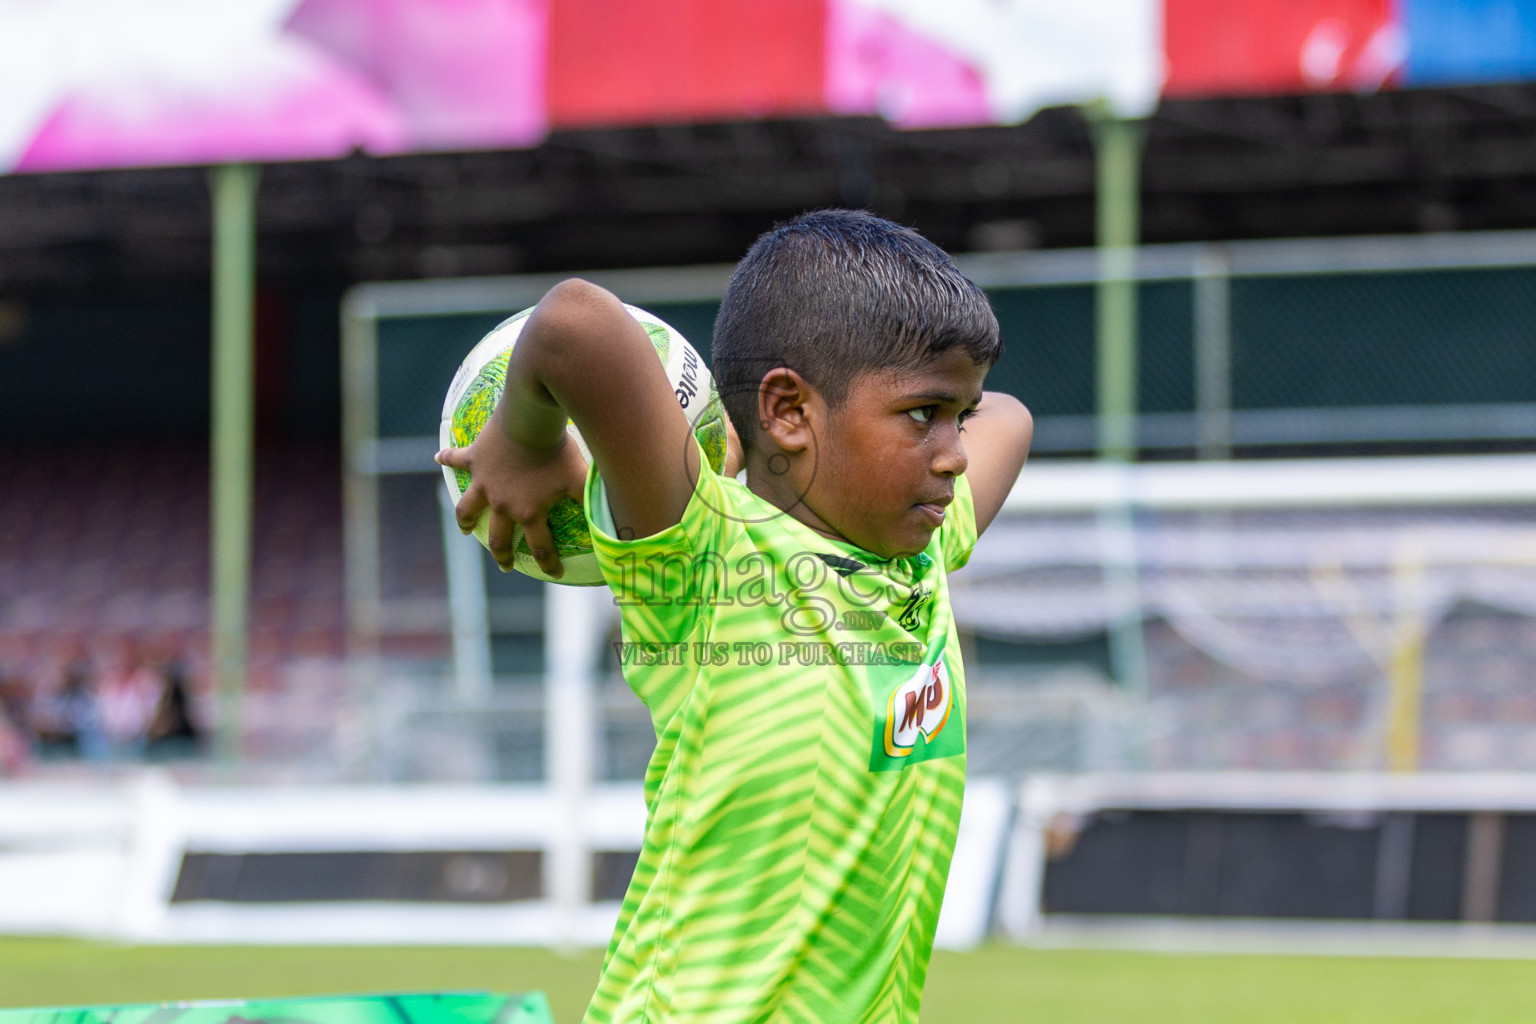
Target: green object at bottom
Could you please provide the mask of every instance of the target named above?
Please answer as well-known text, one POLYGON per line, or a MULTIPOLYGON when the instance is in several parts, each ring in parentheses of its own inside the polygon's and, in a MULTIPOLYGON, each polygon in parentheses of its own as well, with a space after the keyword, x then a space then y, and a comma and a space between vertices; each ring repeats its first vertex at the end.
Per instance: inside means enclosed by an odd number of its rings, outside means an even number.
POLYGON ((0 1010, 0 1024, 554 1024, 543 992, 510 995, 490 993, 422 993, 385 995, 317 996, 248 1000, 239 999, 113 1006, 29 1008, 0 1010))

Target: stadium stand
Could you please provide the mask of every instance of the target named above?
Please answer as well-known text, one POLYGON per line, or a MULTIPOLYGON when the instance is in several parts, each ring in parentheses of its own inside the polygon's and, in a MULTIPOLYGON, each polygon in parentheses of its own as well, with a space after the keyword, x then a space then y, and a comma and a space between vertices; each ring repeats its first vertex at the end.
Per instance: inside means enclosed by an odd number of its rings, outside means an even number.
MULTIPOLYGON (((115 666, 126 661, 185 678, 193 729, 205 729, 212 713, 206 687, 208 572, 206 448, 191 443, 141 442, 115 445, 76 445, 53 451, 15 447, 4 452, 6 478, 13 483, 0 496, 0 670, 14 727, 27 728, 40 699, 63 686, 71 671, 85 673, 87 690, 94 692, 115 666), (84 464, 94 471, 70 486, 67 505, 58 501, 60 466, 84 464)), ((312 700, 334 685, 345 642, 337 457, 321 446, 289 446, 264 451, 258 467, 251 608, 250 753, 261 756, 267 731, 287 732, 313 714, 312 700)))

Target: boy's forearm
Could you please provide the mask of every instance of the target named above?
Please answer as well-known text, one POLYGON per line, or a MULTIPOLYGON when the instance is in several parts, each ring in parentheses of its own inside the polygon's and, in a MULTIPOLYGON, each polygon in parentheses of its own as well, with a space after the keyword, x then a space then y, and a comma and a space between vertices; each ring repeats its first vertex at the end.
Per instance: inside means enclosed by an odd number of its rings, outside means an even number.
POLYGON ((967 421, 969 467, 967 473, 971 482, 978 532, 984 531, 993 520, 1005 501, 1026 459, 1033 432, 1033 420, 1027 408, 1015 398, 1005 393, 986 391, 974 417, 967 421))
POLYGON ((505 391, 494 413, 494 417, 508 437, 521 446, 535 452, 547 451, 560 446, 565 436, 566 415, 543 382, 538 363, 537 342, 531 344, 526 331, 518 340, 508 365, 505 391))
POLYGON ((528 453, 553 457, 563 451, 567 418, 579 428, 603 481, 617 530, 644 537, 677 523, 692 496, 697 473, 697 446, 688 443, 692 432, 647 332, 614 295, 595 285, 574 278, 550 289, 525 326, 509 359, 507 385, 496 415, 508 439, 528 453))

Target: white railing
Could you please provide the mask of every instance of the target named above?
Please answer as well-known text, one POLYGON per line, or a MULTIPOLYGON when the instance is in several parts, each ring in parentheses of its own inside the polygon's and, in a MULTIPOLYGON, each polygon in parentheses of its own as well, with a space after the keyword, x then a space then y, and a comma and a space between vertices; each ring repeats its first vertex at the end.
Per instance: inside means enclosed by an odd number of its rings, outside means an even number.
MULTIPOLYGON (((618 912, 617 902, 561 903, 552 897, 486 904, 372 901, 265 903, 172 900, 184 855, 393 851, 541 851, 546 858, 559 856, 569 823, 556 790, 538 786, 181 788, 155 772, 123 783, 10 783, 0 788, 0 934, 65 934, 131 941, 314 944, 482 944, 596 946, 605 945, 618 912)), ((946 948, 970 948, 994 930, 1015 941, 1058 943, 1082 923, 1041 913, 1048 833, 1066 818, 1082 823, 1103 810, 1341 813, 1468 813, 1466 892, 1499 891, 1498 856, 1485 856, 1488 837, 1480 826, 1508 814, 1536 814, 1536 774, 1106 773, 1092 775, 1032 777, 1016 788, 996 779, 971 780, 939 928, 938 943, 946 948)), ((597 785, 575 819, 584 849, 633 852, 639 845, 645 816, 639 785, 597 785)), ((1379 927, 1417 928, 1404 949, 1455 949, 1472 936, 1489 936, 1487 923, 1415 925, 1381 921, 1379 927)), ((1173 943, 1165 919, 1142 919, 1142 937, 1173 943)), ((1283 947, 1287 934, 1339 925, 1288 922, 1271 937, 1283 947)), ((1204 940, 1249 926, 1242 921, 1208 927, 1204 940)), ((1521 931, 1518 949, 1536 953, 1536 937, 1521 931)), ((1069 941, 1104 941, 1102 931, 1069 941)))
MULTIPOLYGON (((642 842, 645 812, 640 784, 595 784, 574 814, 558 788, 538 786, 181 787, 152 771, 125 782, 0 784, 0 934, 60 934, 131 941, 312 944, 476 944, 606 946, 620 907, 616 901, 591 902, 570 878, 585 879, 586 871, 560 870, 572 851, 635 851, 642 842), (499 852, 515 850, 542 852, 545 893, 540 898, 483 904, 401 901, 276 902, 172 901, 184 855, 399 851, 499 852)), ((940 944, 956 948, 974 945, 986 935, 1011 804, 1005 783, 976 779, 968 792, 950 889, 940 923, 940 944)))

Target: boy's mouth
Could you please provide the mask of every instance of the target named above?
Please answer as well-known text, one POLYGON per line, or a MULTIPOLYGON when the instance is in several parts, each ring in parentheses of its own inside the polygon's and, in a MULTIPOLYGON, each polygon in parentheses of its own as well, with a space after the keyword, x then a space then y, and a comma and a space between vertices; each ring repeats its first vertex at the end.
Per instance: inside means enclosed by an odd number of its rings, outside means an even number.
POLYGON ((953 499, 947 496, 939 499, 916 503, 913 507, 918 510, 936 527, 941 526, 944 520, 946 512, 946 507, 953 499))

